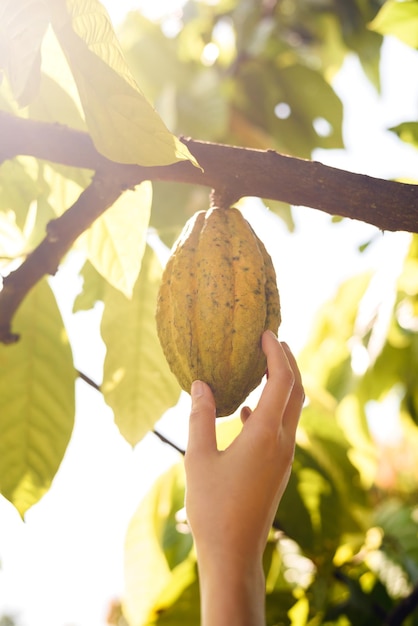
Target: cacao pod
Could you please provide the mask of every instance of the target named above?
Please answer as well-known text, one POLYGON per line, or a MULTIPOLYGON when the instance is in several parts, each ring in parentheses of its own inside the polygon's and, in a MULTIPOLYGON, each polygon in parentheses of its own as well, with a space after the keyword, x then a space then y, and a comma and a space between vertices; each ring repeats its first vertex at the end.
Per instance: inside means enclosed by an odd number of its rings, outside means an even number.
POLYGON ((165 269, 158 297, 156 319, 159 338, 168 363, 183 389, 189 393, 192 381, 199 378, 209 384, 214 394, 218 417, 232 414, 260 382, 266 370, 266 360, 261 348, 261 336, 264 330, 270 329, 277 334, 281 319, 279 298, 274 267, 264 245, 237 208, 224 209, 215 207, 195 214, 186 224, 174 247, 165 269))

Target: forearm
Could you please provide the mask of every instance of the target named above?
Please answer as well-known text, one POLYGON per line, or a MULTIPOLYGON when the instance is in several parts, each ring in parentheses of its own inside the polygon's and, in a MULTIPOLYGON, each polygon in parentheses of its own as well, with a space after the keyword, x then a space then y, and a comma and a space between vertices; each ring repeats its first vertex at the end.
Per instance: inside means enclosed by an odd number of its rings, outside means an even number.
POLYGON ((212 563, 205 564, 199 561, 199 570, 201 605, 201 626, 265 626, 265 579, 262 567, 261 560, 254 563, 232 563, 227 557, 216 566, 212 563))

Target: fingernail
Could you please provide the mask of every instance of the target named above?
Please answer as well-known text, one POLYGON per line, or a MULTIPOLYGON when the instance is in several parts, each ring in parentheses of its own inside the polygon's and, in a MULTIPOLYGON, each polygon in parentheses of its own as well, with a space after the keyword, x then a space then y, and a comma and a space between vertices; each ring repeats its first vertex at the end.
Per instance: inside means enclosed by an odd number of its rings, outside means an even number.
POLYGON ((196 380, 192 382, 191 390, 191 394, 192 398, 196 398, 203 395, 204 391, 204 387, 203 383, 199 380, 196 380))

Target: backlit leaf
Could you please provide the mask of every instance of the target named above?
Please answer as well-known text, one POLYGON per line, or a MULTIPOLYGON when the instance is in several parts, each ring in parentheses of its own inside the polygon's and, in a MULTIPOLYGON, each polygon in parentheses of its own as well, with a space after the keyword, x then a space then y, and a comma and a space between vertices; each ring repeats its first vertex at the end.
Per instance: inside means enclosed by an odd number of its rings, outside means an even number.
POLYGON ((188 150, 168 129, 136 84, 125 61, 109 18, 104 8, 98 0, 69 0, 66 7, 62 2, 54 20, 54 28, 60 43, 65 52, 76 82, 86 119, 87 125, 97 149, 109 159, 123 163, 135 163, 146 166, 169 164, 181 160, 189 160, 198 165, 188 150))
POLYGON ((41 58, 40 51, 42 40, 49 22, 49 14, 44 0, 2 0, 0 7, 0 69, 5 69, 14 96, 21 106, 27 105, 37 91, 39 85, 41 58))
POLYGON ((22 335, 19 342, 12 345, 0 345, 0 483, 1 493, 12 502, 22 516, 34 504, 42 497, 49 488, 61 462, 72 432, 75 408, 74 389, 75 378, 72 355, 61 317, 54 297, 47 281, 43 280, 29 292, 18 311, 15 320, 14 330, 22 335))
POLYGON ((181 569, 179 566, 173 575, 169 585, 163 594, 158 599, 158 603, 146 626, 177 626, 180 624, 183 626, 196 626, 200 621, 200 600, 199 583, 197 575, 197 566, 190 558, 181 569))
POLYGON ((107 348, 102 389, 106 401, 114 411, 116 424, 124 437, 130 444, 135 445, 153 426, 167 409, 175 405, 180 395, 180 388, 174 376, 169 369, 157 336, 155 317, 156 300, 162 272, 161 266, 153 250, 147 246, 143 259, 140 273, 130 300, 119 292, 110 288, 105 298, 105 307, 101 326, 102 336, 107 348))
POLYGON ((146 237, 150 214, 152 197, 152 187, 150 181, 146 181, 132 190, 125 191, 112 206, 96 220, 83 236, 81 241, 86 248, 88 258, 97 271, 114 287, 122 292, 127 298, 131 298, 134 285, 137 280, 146 243, 146 237))
POLYGON ((146 623, 155 623, 149 621, 150 614, 154 613, 155 606, 162 593, 170 586, 176 571, 176 565, 172 568, 164 552, 164 538, 167 534, 167 528, 172 527, 176 533, 177 540, 181 545, 186 541, 183 558, 187 556, 192 544, 191 535, 183 535, 175 530, 176 522, 175 515, 178 509, 183 506, 184 496, 184 478, 183 465, 179 464, 172 468, 158 479, 149 493, 140 504, 129 524, 125 544, 125 580, 126 588, 124 609, 131 626, 141 626, 146 623))
POLYGON ((393 35, 408 45, 414 48, 418 48, 418 4, 417 0, 407 0, 401 1, 390 0, 385 3, 376 17, 370 24, 370 28, 383 35, 393 35))
POLYGON ((395 127, 388 129, 393 132, 403 141, 411 144, 418 149, 418 122, 405 122, 400 124, 395 127))
POLYGON ((14 215, 11 211, 5 212, 0 211, 0 267, 3 267, 7 265, 14 259, 20 256, 24 251, 24 246, 25 244, 23 236, 16 224, 14 215))
POLYGON ((81 270, 80 275, 83 281, 82 291, 75 297, 73 308, 73 312, 84 311, 92 309, 96 303, 96 302, 104 300, 106 289, 106 280, 101 276, 90 262, 86 261, 81 270))

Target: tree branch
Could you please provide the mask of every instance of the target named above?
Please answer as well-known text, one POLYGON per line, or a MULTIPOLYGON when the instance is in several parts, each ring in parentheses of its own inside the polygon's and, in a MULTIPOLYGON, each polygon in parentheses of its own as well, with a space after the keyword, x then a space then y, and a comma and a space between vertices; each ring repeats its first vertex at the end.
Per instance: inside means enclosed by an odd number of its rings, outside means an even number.
POLYGON ((271 151, 263 151, 185 139, 182 140, 202 166, 203 172, 186 161, 162 167, 145 167, 112 163, 97 152, 89 135, 63 126, 19 118, 0 111, 0 134, 2 141, 0 148, 0 160, 24 154, 66 165, 90 169, 96 171, 104 167, 110 168, 113 177, 132 187, 143 179, 189 183, 206 186, 226 195, 234 202, 244 196, 255 196, 315 208, 330 214, 360 220, 373 225, 382 230, 418 232, 418 186, 379 179, 326 166, 320 163, 287 156, 271 151))
POLYGON ((145 167, 115 163, 107 159, 97 152, 89 134, 59 125, 20 118, 0 111, 0 162, 18 155, 27 155, 65 165, 93 170, 95 174, 89 187, 84 190, 75 204, 60 217, 48 224, 46 237, 26 259, 19 268, 4 279, 3 289, 0 293, 0 341, 10 344, 19 338, 11 330, 11 320, 23 298, 42 276, 55 273, 59 263, 79 235, 113 204, 123 191, 145 180, 173 181, 201 185, 216 190, 216 197, 221 197, 226 204, 232 204, 242 197, 253 196, 284 201, 294 205, 308 206, 331 214, 360 220, 374 225, 382 230, 418 232, 418 186, 378 179, 333 168, 315 162, 282 155, 272 151, 263 151, 185 139, 182 140, 199 162, 203 171, 186 161, 159 167, 145 167))
POLYGON ((93 222, 100 215, 113 204, 124 190, 119 181, 115 181, 102 170, 94 176, 92 182, 81 194, 75 203, 62 216, 48 223, 46 236, 42 241, 26 258, 20 266, 3 280, 3 288, 0 292, 0 341, 7 344, 16 342, 20 337, 11 331, 11 321, 18 307, 31 288, 46 274, 54 274, 57 270, 60 261, 74 242, 93 222))

